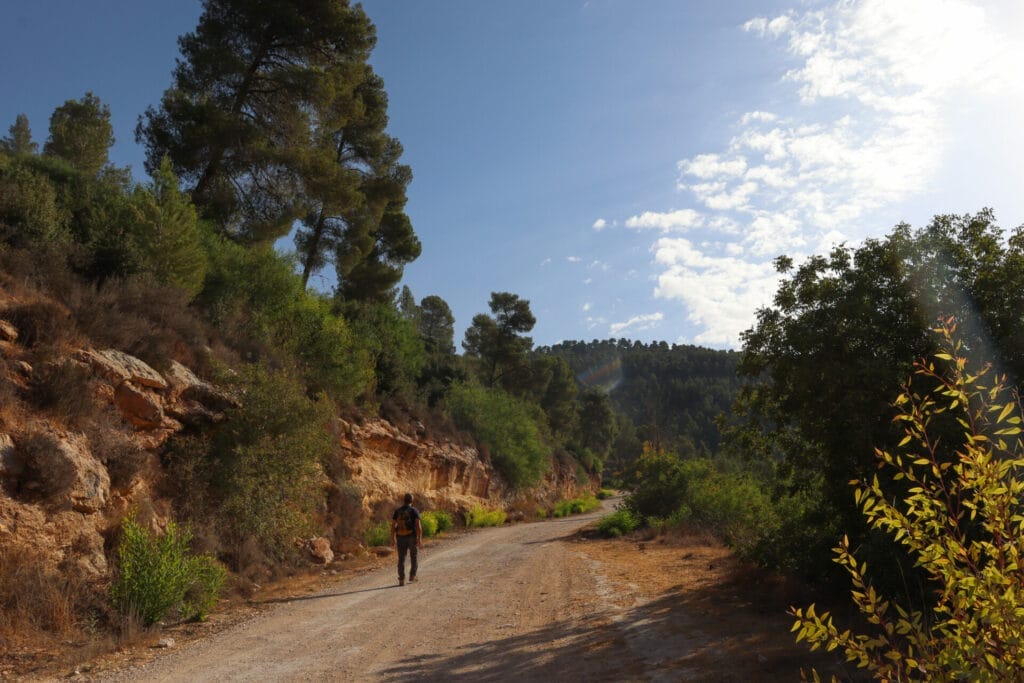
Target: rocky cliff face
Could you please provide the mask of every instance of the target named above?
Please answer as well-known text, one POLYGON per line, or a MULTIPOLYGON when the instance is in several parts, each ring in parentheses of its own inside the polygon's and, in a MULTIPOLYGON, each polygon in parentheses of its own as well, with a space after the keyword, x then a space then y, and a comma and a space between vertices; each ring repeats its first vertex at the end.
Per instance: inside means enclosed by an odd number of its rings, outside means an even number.
MULTIPOLYGON (((76 428, 75 421, 6 409, 0 403, 0 550, 10 552, 26 546, 50 559, 55 565, 98 578, 107 575, 110 540, 126 514, 133 510, 143 524, 159 530, 172 515, 171 502, 158 496, 164 476, 158 456, 170 437, 187 427, 200 430, 222 421, 235 398, 204 381, 177 361, 160 373, 141 360, 115 349, 72 348, 43 367, 30 366, 31 351, 19 341, 19 327, 4 317, 0 306, 0 390, 6 382, 8 396, 30 391, 42 374, 51 377, 77 376, 83 381, 67 384, 85 393, 63 399, 106 415, 105 427, 76 428)), ((441 509, 456 513, 478 506, 494 508, 526 507, 528 497, 552 500, 577 494, 576 473, 555 468, 531 496, 514 493, 475 448, 404 433, 385 420, 371 419, 359 423, 339 421, 340 461, 348 480, 343 486, 324 480, 324 486, 332 491, 323 524, 337 551, 352 543, 350 537, 369 521, 387 518, 403 492, 413 491, 422 509, 441 509)))

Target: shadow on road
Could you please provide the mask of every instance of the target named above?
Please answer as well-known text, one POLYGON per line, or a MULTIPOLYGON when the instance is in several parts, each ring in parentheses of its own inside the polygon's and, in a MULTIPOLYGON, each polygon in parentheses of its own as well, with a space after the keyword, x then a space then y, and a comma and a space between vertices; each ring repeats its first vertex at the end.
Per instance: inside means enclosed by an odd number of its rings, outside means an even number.
POLYGON ((785 618, 780 620, 778 633, 765 635, 763 621, 752 623, 744 619, 755 619, 756 608, 736 603, 736 617, 723 620, 707 612, 707 600, 736 600, 719 589, 684 592, 677 591, 625 611, 613 625, 608 613, 597 613, 578 620, 560 621, 528 633, 505 636, 496 622, 490 632, 480 632, 479 641, 444 653, 408 657, 382 673, 384 681, 527 682, 564 679, 596 681, 648 680, 725 682, 754 681, 774 682, 800 680, 800 667, 815 666, 826 678, 834 674, 841 681, 864 680, 836 654, 812 654, 792 646, 785 618))
POLYGON ((299 601, 315 600, 335 597, 339 597, 357 594, 391 589, 400 587, 397 583, 390 585, 344 592, 319 593, 305 596, 287 597, 269 599, 261 602, 261 604, 266 604, 289 603, 299 601))

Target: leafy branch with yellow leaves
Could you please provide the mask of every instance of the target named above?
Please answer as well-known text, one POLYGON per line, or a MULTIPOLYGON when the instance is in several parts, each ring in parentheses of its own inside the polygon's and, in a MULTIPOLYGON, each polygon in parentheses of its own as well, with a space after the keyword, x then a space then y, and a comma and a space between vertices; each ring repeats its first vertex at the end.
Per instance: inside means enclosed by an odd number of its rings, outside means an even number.
POLYGON ((877 593, 867 578, 868 566, 857 561, 846 537, 835 550, 835 561, 846 569, 852 579, 852 600, 872 628, 872 635, 839 630, 829 612, 818 613, 814 606, 791 609, 797 640, 831 651, 841 648, 847 659, 884 681, 1024 681, 1024 498, 1024 450, 1021 439, 1022 410, 1018 394, 987 366, 972 375, 966 350, 957 337, 955 321, 946 318, 935 331, 940 338, 942 350, 931 360, 915 362, 915 374, 929 386, 929 391, 916 391, 909 380, 894 404, 905 434, 894 453, 876 449, 882 467, 894 471, 893 480, 906 482, 903 497, 885 493, 876 475, 871 481, 853 480, 856 500, 868 522, 904 546, 936 591, 928 613, 903 607, 877 593), (952 416, 962 438, 953 450, 940 446, 939 423, 952 416))

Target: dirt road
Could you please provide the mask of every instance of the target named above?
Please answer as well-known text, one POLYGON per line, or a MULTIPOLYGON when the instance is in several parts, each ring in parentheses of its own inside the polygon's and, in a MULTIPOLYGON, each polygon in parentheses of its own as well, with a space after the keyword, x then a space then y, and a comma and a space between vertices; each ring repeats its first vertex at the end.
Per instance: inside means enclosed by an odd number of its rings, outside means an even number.
MULTIPOLYGON (((784 620, 755 616, 756 621, 743 621, 744 605, 720 605, 726 614, 736 614, 724 635, 716 632, 720 619, 697 603, 675 604, 695 597, 685 591, 641 590, 646 577, 679 571, 668 558, 683 555, 676 549, 663 556, 645 555, 657 564, 638 572, 636 542, 622 542, 619 557, 589 551, 605 542, 581 539, 575 532, 603 512, 598 511, 582 516, 482 530, 423 549, 419 582, 398 587, 393 568, 383 569, 359 576, 318 594, 293 599, 253 619, 203 641, 193 642, 147 664, 94 680, 119 681, 411 681, 551 681, 570 674, 577 681, 794 680, 792 661, 775 672, 778 657, 758 633, 770 628, 779 643, 788 640, 784 620)), ((695 561, 707 566, 706 556, 695 561)))

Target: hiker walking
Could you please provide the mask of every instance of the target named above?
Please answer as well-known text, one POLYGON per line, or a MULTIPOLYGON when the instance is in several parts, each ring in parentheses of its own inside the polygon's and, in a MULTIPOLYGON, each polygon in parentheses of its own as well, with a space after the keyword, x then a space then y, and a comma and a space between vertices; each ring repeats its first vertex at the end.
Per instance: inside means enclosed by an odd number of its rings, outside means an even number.
POLYGON ((405 584, 405 558, 407 551, 410 556, 410 569, 409 578, 410 582, 416 581, 417 569, 417 552, 422 540, 422 528, 420 514, 416 508, 412 506, 413 497, 411 493, 405 493, 404 498, 404 504, 394 511, 391 527, 391 545, 397 545, 398 567, 398 577, 400 586, 405 584))

